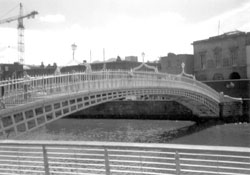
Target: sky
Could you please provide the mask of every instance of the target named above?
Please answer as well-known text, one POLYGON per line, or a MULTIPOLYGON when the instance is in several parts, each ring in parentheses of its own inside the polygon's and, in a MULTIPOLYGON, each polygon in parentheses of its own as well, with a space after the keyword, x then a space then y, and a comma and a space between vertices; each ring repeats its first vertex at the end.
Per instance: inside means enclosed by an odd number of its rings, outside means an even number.
MULTIPOLYGON (((193 54, 192 42, 204 39, 231 31, 238 30, 246 32, 250 32, 250 1, 246 0, 19 0, 0 0, 0 20, 19 15, 19 3, 23 3, 24 15, 36 10, 39 14, 33 19, 24 19, 25 33, 24 31, 25 55, 25 64, 31 64, 40 65, 42 61, 46 65, 56 63, 59 65, 64 65, 72 64, 73 54, 71 46, 74 42, 77 46, 75 53, 75 60, 79 62, 86 60, 87 62, 102 61, 119 56, 123 59, 127 56, 138 56, 139 61, 142 61, 142 51, 146 54, 144 60, 149 61, 159 60, 159 57, 166 56, 169 52, 177 54, 193 54)), ((18 38, 17 25, 17 20, 10 23, 0 24, 0 63, 12 63, 18 60, 17 55, 17 42, 18 38)))

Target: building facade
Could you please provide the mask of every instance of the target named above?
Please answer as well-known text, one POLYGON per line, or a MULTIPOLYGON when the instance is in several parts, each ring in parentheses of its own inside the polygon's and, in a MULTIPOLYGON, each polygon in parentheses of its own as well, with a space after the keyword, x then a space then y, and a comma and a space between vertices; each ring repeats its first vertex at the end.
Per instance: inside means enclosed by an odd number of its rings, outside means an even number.
POLYGON ((20 64, 16 62, 13 64, 0 64, 0 80, 6 80, 12 78, 20 78, 22 77, 23 69, 23 65, 20 64))
POLYGON ((163 72, 171 74, 180 74, 182 71, 181 63, 185 63, 185 72, 189 74, 193 74, 194 73, 193 71, 194 59, 193 55, 185 54, 179 54, 177 55, 173 53, 169 53, 167 56, 161 57, 160 56, 160 60, 161 72, 163 72))
POLYGON ((235 32, 230 32, 203 40, 193 42, 194 56, 194 73, 197 80, 203 81, 220 80, 241 79, 245 79, 250 78, 250 60, 249 62, 250 56, 250 33, 243 32, 237 31, 233 31, 235 32))
POLYGON ((138 57, 136 56, 126 56, 125 58, 125 62, 126 61, 138 62, 138 57))

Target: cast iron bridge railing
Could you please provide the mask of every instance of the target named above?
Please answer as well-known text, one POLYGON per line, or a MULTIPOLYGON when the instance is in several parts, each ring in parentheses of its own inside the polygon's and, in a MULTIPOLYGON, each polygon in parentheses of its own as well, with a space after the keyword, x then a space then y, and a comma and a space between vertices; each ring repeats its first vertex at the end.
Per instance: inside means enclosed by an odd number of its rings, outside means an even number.
MULTIPOLYGON (((34 102, 42 98, 46 99, 47 98, 66 95, 72 93, 86 91, 90 92, 111 89, 127 88, 150 87, 161 87, 183 89, 196 93, 208 99, 210 99, 217 103, 221 102, 223 96, 208 86, 200 82, 190 78, 178 75, 167 74, 163 73, 150 72, 146 72, 120 71, 99 71, 97 72, 64 74, 48 76, 32 77, 27 76, 21 79, 11 79, 3 81, 0 81, 1 100, 3 105, 7 108, 12 106, 16 106, 28 103, 34 102)), ((188 96, 188 94, 184 94, 184 96, 188 96)))
POLYGON ((183 174, 188 175, 250 175, 250 149, 242 147, 199 146, 193 145, 163 144, 148 144, 109 142, 79 142, 73 141, 69 142, 57 141, 0 141, 0 174, 9 175, 19 174, 56 175, 62 174, 73 175, 110 175, 114 174, 119 175, 129 174, 134 175, 179 175, 183 174))

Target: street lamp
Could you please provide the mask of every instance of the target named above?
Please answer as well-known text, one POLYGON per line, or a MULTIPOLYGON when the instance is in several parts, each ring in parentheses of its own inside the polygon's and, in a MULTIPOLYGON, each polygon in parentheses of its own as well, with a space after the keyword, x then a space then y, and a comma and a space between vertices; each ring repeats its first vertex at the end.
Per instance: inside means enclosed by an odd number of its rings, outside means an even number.
POLYGON ((144 64, 144 60, 145 54, 146 53, 142 52, 142 56, 143 62, 144 64))
POLYGON ((77 45, 75 43, 71 45, 73 53, 73 61, 74 59, 74 53, 77 47, 77 45))

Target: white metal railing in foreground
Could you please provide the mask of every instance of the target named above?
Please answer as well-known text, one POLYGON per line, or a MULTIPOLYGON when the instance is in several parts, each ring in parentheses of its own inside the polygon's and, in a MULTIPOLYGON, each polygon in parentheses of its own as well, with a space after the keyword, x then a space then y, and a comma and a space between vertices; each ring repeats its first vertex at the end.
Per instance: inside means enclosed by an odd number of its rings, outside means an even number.
POLYGON ((79 142, 73 141, 69 142, 57 141, 6 141, 0 141, 0 174, 37 174, 54 175, 58 174, 81 175, 97 175, 101 174, 108 175, 114 174, 119 175, 129 174, 166 175, 178 175, 182 174, 199 175, 218 175, 250 175, 250 148, 235 147, 202 146, 188 145, 166 144, 140 144, 134 143, 102 142, 79 142))

